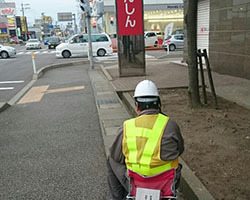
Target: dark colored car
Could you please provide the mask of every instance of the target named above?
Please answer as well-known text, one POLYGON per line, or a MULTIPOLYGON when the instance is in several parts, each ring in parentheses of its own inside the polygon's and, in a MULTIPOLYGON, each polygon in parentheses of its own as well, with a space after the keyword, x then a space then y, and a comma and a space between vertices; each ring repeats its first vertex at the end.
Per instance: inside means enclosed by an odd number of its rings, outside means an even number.
POLYGON ((47 37, 46 37, 43 42, 44 42, 44 45, 48 45, 49 38, 47 37))
POLYGON ((59 37, 51 37, 50 39, 49 37, 48 44, 48 49, 55 49, 57 45, 58 46, 60 44, 60 40, 59 37))

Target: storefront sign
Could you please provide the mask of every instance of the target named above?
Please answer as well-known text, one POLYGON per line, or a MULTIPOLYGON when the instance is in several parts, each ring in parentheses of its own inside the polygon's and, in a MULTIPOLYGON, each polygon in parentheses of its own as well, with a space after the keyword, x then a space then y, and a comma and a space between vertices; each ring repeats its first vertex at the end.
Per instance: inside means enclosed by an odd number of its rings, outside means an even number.
POLYGON ((21 17, 23 16, 20 17, 21 23, 21 28, 22 32, 27 32, 27 27, 26 29, 27 26, 26 21, 26 17, 21 17))
POLYGON ((15 8, 0 8, 0 15, 15 15, 15 8))
POLYGON ((143 21, 142 4, 143 4, 142 0, 116 0, 117 7, 117 11, 118 31, 118 35, 142 35, 143 33, 143 21))
POLYGON ((15 18, 13 17, 9 17, 7 18, 8 22, 8 27, 11 28, 15 28, 16 27, 15 22, 15 18))

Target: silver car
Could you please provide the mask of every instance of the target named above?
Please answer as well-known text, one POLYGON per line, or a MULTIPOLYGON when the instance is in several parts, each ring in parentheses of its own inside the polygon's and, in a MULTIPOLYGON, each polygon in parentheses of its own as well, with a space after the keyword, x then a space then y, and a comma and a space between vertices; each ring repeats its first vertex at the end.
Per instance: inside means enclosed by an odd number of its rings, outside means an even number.
POLYGON ((4 46, 0 44, 0 57, 4 59, 11 57, 16 55, 16 49, 12 47, 6 46, 4 46))
POLYGON ((41 49, 41 42, 37 39, 29 39, 26 44, 26 48, 27 50, 30 49, 41 49))
POLYGON ((177 34, 175 35, 169 35, 164 41, 162 45, 162 46, 167 52, 168 48, 169 46, 169 51, 175 51, 177 49, 183 49, 184 45, 183 34, 177 34))

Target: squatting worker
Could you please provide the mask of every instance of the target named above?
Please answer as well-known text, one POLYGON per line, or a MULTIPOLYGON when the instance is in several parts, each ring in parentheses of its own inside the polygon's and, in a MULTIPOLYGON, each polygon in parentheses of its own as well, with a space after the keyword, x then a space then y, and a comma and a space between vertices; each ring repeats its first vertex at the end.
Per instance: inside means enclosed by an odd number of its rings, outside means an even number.
POLYGON ((178 162, 178 157, 184 152, 184 143, 179 127, 176 122, 169 118, 161 112, 161 103, 157 87, 152 81, 148 80, 141 81, 136 87, 134 94, 135 104, 138 117, 125 121, 120 129, 117 137, 110 149, 110 155, 107 162, 108 168, 108 181, 111 194, 113 200, 121 200, 126 199, 126 195, 128 194, 128 180, 126 176, 127 167, 128 168, 135 172, 142 171, 151 174, 157 174, 175 167, 178 180, 180 176, 181 166, 178 162), (144 167, 140 164, 141 158, 145 150, 147 151, 151 151, 153 157, 145 160, 152 160, 148 163, 148 167, 144 167), (127 156, 132 153, 137 157, 131 160, 131 156, 127 156), (147 141, 151 141, 150 145, 146 145, 147 141), (136 144, 136 149, 130 147, 136 144), (153 171, 157 165, 158 171, 153 171), (134 159, 137 163, 132 163, 134 159))

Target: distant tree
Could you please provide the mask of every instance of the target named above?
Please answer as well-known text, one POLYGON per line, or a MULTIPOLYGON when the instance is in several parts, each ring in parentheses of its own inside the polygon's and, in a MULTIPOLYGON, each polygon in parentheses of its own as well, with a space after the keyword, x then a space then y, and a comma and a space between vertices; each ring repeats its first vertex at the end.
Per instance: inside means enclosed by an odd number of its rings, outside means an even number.
POLYGON ((186 0, 187 4, 187 11, 184 18, 187 30, 187 40, 188 60, 189 81, 189 87, 188 92, 189 94, 190 104, 192 108, 197 108, 201 106, 199 91, 198 67, 197 58, 197 18, 198 0, 186 0))

